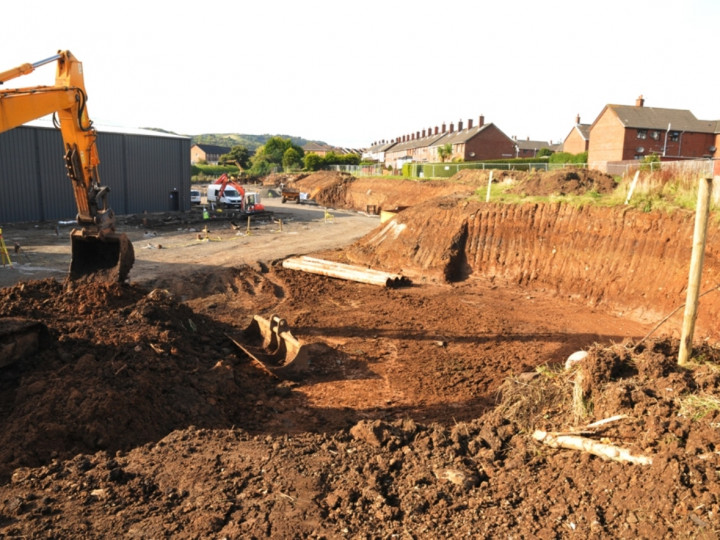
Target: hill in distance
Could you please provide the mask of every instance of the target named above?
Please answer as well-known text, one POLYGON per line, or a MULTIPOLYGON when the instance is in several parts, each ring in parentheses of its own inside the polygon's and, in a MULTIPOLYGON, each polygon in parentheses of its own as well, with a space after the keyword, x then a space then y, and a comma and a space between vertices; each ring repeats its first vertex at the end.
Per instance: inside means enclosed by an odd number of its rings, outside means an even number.
MULTIPOLYGON (((191 144, 206 144, 226 147, 231 148, 234 146, 245 146, 252 154, 269 139, 272 137, 278 137, 291 140, 293 144, 301 147, 310 142, 314 142, 322 145, 327 144, 321 141, 310 141, 301 137, 278 134, 275 135, 271 134, 255 135, 249 134, 228 133, 226 134, 209 134, 189 135, 191 138, 191 144)), ((150 130, 178 135, 180 134, 158 128, 143 128, 150 130)))

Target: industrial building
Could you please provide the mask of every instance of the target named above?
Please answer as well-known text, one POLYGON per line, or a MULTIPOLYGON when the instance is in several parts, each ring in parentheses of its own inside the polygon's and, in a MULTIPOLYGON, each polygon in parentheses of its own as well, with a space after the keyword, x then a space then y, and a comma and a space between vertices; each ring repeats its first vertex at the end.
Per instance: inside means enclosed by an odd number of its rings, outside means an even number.
MULTIPOLYGON (((190 137, 147 130, 95 126, 100 164, 98 168, 101 184, 111 188, 107 200, 116 215, 123 215, 147 212, 185 211, 190 209, 190 137)), ((77 213, 71 182, 65 171, 63 142, 60 131, 41 119, 0 134, 0 224, 34 221, 51 221, 74 220, 77 213)))

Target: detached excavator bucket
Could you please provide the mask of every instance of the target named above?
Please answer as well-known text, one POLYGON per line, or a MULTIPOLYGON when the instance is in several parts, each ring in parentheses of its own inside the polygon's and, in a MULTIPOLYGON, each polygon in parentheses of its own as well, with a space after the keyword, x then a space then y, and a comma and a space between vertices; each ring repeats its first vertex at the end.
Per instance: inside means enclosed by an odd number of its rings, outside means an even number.
POLYGON ((69 276, 70 280, 92 279, 108 281, 124 282, 127 278, 134 261, 134 250, 132 244, 125 234, 90 235, 81 230, 76 229, 71 232, 72 257, 69 276))
POLYGON ((310 362, 308 348, 295 338, 290 331, 285 320, 274 314, 269 320, 255 314, 249 326, 243 332, 243 344, 233 339, 232 341, 264 369, 276 376, 284 378, 293 378, 308 370, 310 362))

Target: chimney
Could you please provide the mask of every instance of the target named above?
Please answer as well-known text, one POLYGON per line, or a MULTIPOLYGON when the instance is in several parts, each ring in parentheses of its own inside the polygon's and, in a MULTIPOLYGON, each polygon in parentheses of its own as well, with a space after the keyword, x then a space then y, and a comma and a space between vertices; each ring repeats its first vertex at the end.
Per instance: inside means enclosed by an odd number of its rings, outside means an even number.
POLYGON ((420 139, 420 131, 417 131, 416 138, 416 139, 420 139))
POLYGON ((478 122, 478 127, 482 127, 484 124, 484 116, 480 114, 478 122))
POLYGON ((526 139, 527 142, 531 141, 530 140, 529 136, 527 136, 526 139))
POLYGON ((439 131, 439 127, 437 126, 435 126, 434 133, 436 135, 438 135, 439 131))
POLYGON ((638 107, 643 107, 644 105, 644 100, 643 95, 640 95, 636 100, 635 106, 638 107))
POLYGON ((452 123, 450 123, 449 128, 449 132, 452 133, 454 132, 454 124, 452 123))
POLYGON ((424 128, 422 131, 422 138, 425 138, 426 136, 426 132, 424 128))
POLYGON ((442 133, 445 133, 446 131, 446 125, 444 122, 442 125, 442 133))
POLYGON ((468 119, 468 130, 472 129, 473 125, 473 121, 470 117, 470 119, 468 119))
POLYGON ((580 116, 581 115, 577 114, 576 119, 576 125, 579 125, 580 123, 580 116))
POLYGON ((461 130, 462 132, 463 126, 462 120, 459 120, 458 123, 458 129, 459 133, 461 130))

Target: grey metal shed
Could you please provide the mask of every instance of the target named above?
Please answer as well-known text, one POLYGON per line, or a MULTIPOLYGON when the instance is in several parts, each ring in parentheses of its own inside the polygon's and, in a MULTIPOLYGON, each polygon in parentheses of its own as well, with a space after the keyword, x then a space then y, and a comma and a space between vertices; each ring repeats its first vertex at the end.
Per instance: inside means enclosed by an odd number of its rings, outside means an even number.
MULTIPOLYGON (((101 184, 109 186, 108 203, 117 215, 190 209, 190 137, 145 130, 122 129, 95 125, 98 134, 97 143, 100 164, 98 168, 101 184)), ((33 221, 74 220, 77 212, 70 181, 65 172, 62 137, 58 129, 39 120, 0 134, 0 224, 33 221)))

